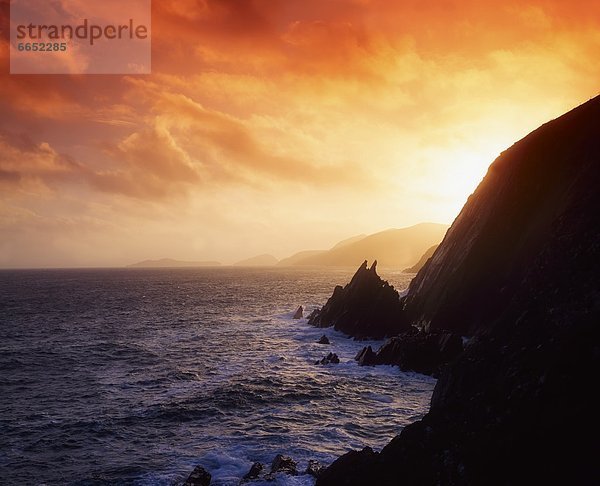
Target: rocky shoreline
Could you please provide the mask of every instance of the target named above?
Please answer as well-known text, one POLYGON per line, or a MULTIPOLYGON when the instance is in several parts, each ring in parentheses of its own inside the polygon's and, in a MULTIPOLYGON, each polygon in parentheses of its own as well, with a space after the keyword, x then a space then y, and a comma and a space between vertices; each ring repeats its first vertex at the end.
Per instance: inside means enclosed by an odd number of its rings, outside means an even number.
MULTIPOLYGON (((296 476, 300 474, 298 470, 298 464, 293 458, 278 453, 273 460, 268 471, 266 466, 259 462, 255 462, 239 482, 240 485, 250 483, 254 481, 275 481, 277 473, 292 476, 296 476)), ((210 486, 212 479, 211 475, 203 466, 196 466, 183 484, 183 486, 210 486)), ((302 474, 318 478, 326 468, 317 461, 310 459, 302 474)))
MULTIPOLYGON (((357 339, 390 338, 380 349, 365 348, 355 357, 360 365, 390 364, 439 377, 426 417, 408 426, 378 453, 369 447, 343 455, 317 475, 316 486, 358 485, 439 485, 600 484, 597 410, 600 402, 590 390, 600 367, 600 288, 600 233, 598 226, 600 211, 600 96, 562 116, 546 124, 510 148, 496 160, 447 233, 446 237, 411 282, 407 295, 401 297, 394 288, 377 275, 375 261, 370 269, 365 261, 346 287, 337 286, 328 302, 309 316, 308 323, 319 328, 331 327, 357 339)), ((335 363, 333 351, 320 364, 335 363)))
POLYGON ((402 301, 396 336, 376 352, 367 348, 356 357, 363 364, 394 363, 404 368, 439 375, 428 414, 421 420, 407 427, 379 453, 368 448, 346 454, 329 466, 317 480, 317 486, 378 484, 389 485, 599 484, 597 411, 600 401, 588 391, 600 366, 600 290, 597 283, 600 272, 598 217, 600 210, 600 96, 540 128, 499 156, 466 204, 437 250, 415 277, 402 301), (563 417, 585 421, 585 427, 564 423, 563 417))
MULTIPOLYGON (((404 300, 394 288, 377 274, 375 261, 370 268, 366 260, 359 267, 349 283, 345 287, 337 286, 332 295, 323 307, 312 311, 308 318, 309 325, 321 328, 332 327, 358 340, 389 338, 385 344, 376 352, 369 346, 364 348, 355 358, 361 365, 396 365, 405 371, 414 371, 438 377, 444 366, 458 356, 463 350, 463 338, 455 333, 443 330, 433 330, 426 332, 409 323, 403 310, 404 300)), ((321 364, 326 364, 322 359, 321 364)))

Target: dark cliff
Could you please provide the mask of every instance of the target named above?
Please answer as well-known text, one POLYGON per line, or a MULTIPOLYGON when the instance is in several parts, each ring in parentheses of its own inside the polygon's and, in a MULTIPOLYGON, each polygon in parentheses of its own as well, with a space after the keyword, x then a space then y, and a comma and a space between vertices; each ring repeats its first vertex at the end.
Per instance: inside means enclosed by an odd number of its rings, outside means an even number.
POLYGON ((422 420, 407 427, 379 453, 368 450, 341 456, 318 480, 317 485, 405 484, 410 485, 499 484, 600 484, 597 410, 600 405, 594 390, 600 363, 600 293, 598 283, 600 268, 600 98, 596 98, 545 125, 503 153, 490 168, 488 174, 466 204, 436 252, 412 282, 404 305, 411 322, 430 330, 447 330, 472 337, 465 350, 445 368, 435 388, 429 413, 422 420))
MULTIPOLYGON (((583 201, 589 191, 597 192, 591 185, 597 183, 600 148, 600 100, 596 98, 561 117, 544 125, 506 151, 491 165, 485 178, 466 204, 434 254, 411 283, 405 306, 411 321, 427 329, 447 329, 467 336, 504 319, 516 295, 527 295, 530 289, 523 287, 524 279, 541 252, 552 244, 562 219, 577 215, 578 207, 593 204, 597 197, 590 201, 583 201)), ((563 265, 566 259, 558 259, 554 264, 563 265)))

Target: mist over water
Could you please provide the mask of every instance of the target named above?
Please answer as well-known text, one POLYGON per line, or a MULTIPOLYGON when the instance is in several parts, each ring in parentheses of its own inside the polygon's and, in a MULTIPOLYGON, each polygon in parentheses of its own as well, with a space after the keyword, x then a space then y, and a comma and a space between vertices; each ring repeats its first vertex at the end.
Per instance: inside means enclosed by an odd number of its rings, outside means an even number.
MULTIPOLYGON (((426 413, 435 381, 431 378, 390 367, 359 367, 352 358, 367 343, 353 341, 337 332, 309 327, 304 320, 290 319, 298 304, 309 310, 324 303, 336 284, 347 284, 355 269, 155 269, 0 271, 0 484, 172 484, 183 481, 197 463, 212 473, 214 485, 237 484, 255 460, 269 464, 278 452, 294 457, 302 473, 309 458, 327 464, 350 448, 383 447, 402 427, 426 413), (331 351, 340 355, 340 365, 317 366, 313 363, 331 351), (323 332, 329 336, 332 346, 315 344, 323 332)), ((382 270, 382 275, 400 291, 408 285, 410 275, 382 270)), ((311 476, 278 476, 275 484, 313 484, 311 476)))

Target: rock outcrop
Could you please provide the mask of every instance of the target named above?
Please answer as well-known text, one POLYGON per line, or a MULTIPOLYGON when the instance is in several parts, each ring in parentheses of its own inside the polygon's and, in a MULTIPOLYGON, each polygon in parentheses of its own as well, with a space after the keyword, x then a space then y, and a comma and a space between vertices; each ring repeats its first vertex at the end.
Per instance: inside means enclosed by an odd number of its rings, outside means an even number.
POLYGON ((307 320, 309 323, 315 319, 316 319, 319 314, 321 310, 320 308, 315 308, 317 309, 313 309, 307 317, 307 320))
POLYGON ((465 350, 444 368, 433 393, 430 411, 424 418, 402 430, 381 452, 350 452, 337 460, 317 479, 317 486, 378 484, 383 486, 401 484, 419 485, 600 484, 600 467, 597 460, 600 402, 593 390, 600 367, 600 251, 600 195, 600 96, 543 126, 502 154, 494 163, 475 193, 471 196, 433 256, 411 283, 405 306, 408 322, 422 326, 426 332, 439 331, 472 336, 465 350))
POLYGON ((295 312, 292 318, 295 319, 302 319, 303 317, 303 307, 301 306, 299 306, 295 312))
POLYGON ((376 353, 369 347, 363 349, 355 358, 361 365, 396 365, 405 371, 409 370, 432 375, 437 377, 445 365, 458 357, 463 350, 462 338, 455 334, 447 332, 425 332, 412 327, 412 329, 388 340, 376 353))
POLYGON ((366 260, 359 268, 349 283, 345 287, 337 286, 334 290, 333 294, 321 310, 310 315, 308 323, 317 327, 328 327, 332 326, 336 329, 358 339, 372 338, 377 339, 395 335, 407 328, 402 319, 402 309, 398 293, 388 282, 381 279, 376 271, 376 260, 369 269, 366 260))
POLYGON ((271 466, 270 476, 273 477, 277 473, 284 473, 290 475, 297 475, 297 464, 291 457, 280 454, 278 454, 274 459, 271 466))
POLYGON ((211 482, 211 474, 207 471, 201 466, 196 466, 195 468, 186 480, 183 486, 209 486, 211 482))
MULTIPOLYGON (((255 462, 251 467, 248 473, 242 478, 241 483, 245 483, 253 481, 274 481, 276 478, 276 474, 281 473, 294 476, 298 475, 297 464, 291 457, 280 454, 277 454, 272 463, 269 472, 265 474, 265 466, 259 462, 255 462)), ((323 467, 316 461, 309 461, 309 468, 312 471, 307 471, 305 474, 319 475, 323 467)))
POLYGON ((331 344, 330 341, 326 335, 322 335, 320 339, 316 342, 319 344, 327 345, 331 344))
POLYGON ((312 459, 308 461, 308 464, 304 474, 314 476, 312 477, 318 478, 321 474, 325 468, 317 461, 312 459))
POLYGON ((335 364, 339 364, 340 360, 337 354, 333 353, 330 352, 328 355, 320 360, 316 361, 315 364, 319 365, 335 364))
POLYGON ((374 365, 379 364, 377 354, 373 351, 371 346, 366 346, 355 356, 355 360, 358 361, 359 365, 364 366, 370 366, 374 365))
POLYGON ((244 483, 249 481, 258 480, 263 472, 264 470, 264 465, 259 462, 254 462, 249 471, 243 477, 241 482, 244 483))

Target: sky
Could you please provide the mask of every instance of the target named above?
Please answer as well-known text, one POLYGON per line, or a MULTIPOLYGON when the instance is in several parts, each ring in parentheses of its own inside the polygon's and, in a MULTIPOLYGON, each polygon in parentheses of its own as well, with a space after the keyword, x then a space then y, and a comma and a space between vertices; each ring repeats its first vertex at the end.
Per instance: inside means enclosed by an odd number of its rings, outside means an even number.
POLYGON ((146 259, 215 260, 228 263, 265 252, 283 258, 299 250, 327 248, 347 237, 426 222, 451 223, 496 156, 541 124, 588 100, 600 92, 600 2, 594 0, 504 1, 398 0, 154 0, 152 8, 152 75, 9 75, 9 1, 0 0, 0 267, 118 266, 146 259))

